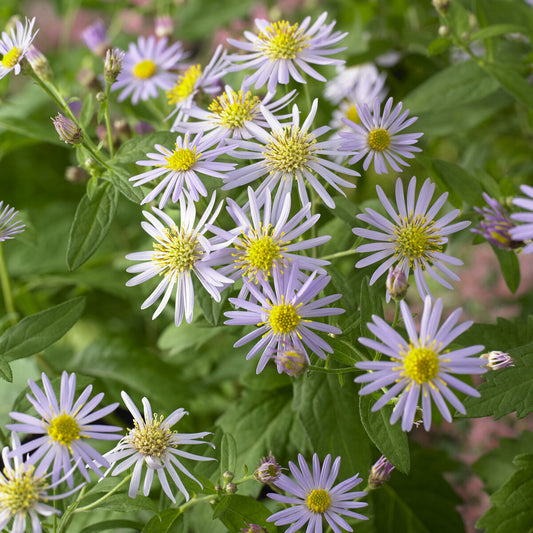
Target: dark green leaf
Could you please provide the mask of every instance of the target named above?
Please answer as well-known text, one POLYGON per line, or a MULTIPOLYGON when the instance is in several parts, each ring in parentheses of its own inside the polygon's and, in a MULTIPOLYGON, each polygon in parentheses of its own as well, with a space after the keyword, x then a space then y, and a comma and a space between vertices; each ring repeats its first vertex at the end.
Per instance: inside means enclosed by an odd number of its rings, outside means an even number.
POLYGON ((128 528, 137 531, 143 526, 138 522, 127 520, 115 519, 117 520, 108 520, 96 523, 86 527, 82 529, 80 533, 98 533, 102 531, 108 531, 112 530, 115 531, 120 528, 128 528))
POLYGON ((273 514, 265 505, 250 497, 236 494, 226 496, 218 503, 213 512, 213 518, 219 518, 231 533, 235 533, 240 532, 245 525, 251 523, 266 526, 268 531, 276 531, 276 527, 271 524, 267 525, 266 519, 273 514))
POLYGON ((233 436, 229 434, 224 433, 221 444, 220 453, 220 469, 223 474, 227 471, 235 473, 237 449, 237 445, 235 440, 233 436))
POLYGON ((178 522, 182 520, 182 512, 176 509, 168 509, 163 511, 158 515, 154 516, 142 529, 142 533, 167 533, 171 532, 178 522))
POLYGON ((520 282, 520 265, 516 253, 513 251, 501 249, 493 245, 491 245, 500 265, 503 277, 510 291, 515 293, 519 286, 520 282))
POLYGON ((117 193, 115 188, 106 183, 99 186, 90 200, 86 194, 78 206, 70 231, 66 259, 69 270, 75 270, 91 257, 98 248, 108 232, 115 214, 117 203, 117 193))
POLYGON ((13 378, 13 376, 11 368, 9 364, 4 358, 3 354, 1 357, 0 355, 0 377, 5 380, 9 382, 12 382, 13 378))
POLYGON ((148 510, 157 512, 157 506, 154 501, 150 498, 142 495, 138 495, 134 498, 130 498, 127 494, 113 494, 105 499, 102 503, 98 505, 98 508, 103 508, 109 510, 124 512, 133 512, 139 510, 148 510))
POLYGON ((475 177, 458 165, 446 161, 438 160, 433 160, 432 163, 434 170, 438 175, 447 185, 446 189, 454 191, 463 201, 472 205, 479 205, 482 201, 482 190, 480 185, 475 177))
POLYGON ((111 169, 107 170, 101 178, 111 183, 122 195, 135 204, 140 204, 144 198, 141 187, 134 187, 132 183, 129 180, 130 175, 122 168, 115 166, 111 169))
POLYGON ((533 88, 528 81, 517 72, 514 68, 502 65, 488 64, 484 66, 485 70, 496 80, 500 83, 502 87, 518 101, 530 108, 533 108, 533 88))
POLYGON ((365 277, 361 283, 360 294, 360 328, 361 336, 367 337, 372 335, 367 327, 367 323, 372 321, 372 315, 383 316, 382 302, 382 298, 375 288, 369 284, 369 278, 365 277))

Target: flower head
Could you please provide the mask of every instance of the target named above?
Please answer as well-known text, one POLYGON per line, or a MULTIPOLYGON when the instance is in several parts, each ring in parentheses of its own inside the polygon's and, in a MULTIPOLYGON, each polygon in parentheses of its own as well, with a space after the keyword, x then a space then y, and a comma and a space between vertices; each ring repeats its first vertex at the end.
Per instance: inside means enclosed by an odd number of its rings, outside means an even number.
POLYGON ((110 470, 113 476, 121 473, 133 466, 133 475, 130 483, 128 495, 134 499, 139 489, 143 466, 146 466, 143 488, 143 495, 148 496, 155 471, 166 494, 175 504, 176 500, 168 481, 167 472, 187 501, 189 495, 176 469, 203 486, 182 463, 180 458, 184 458, 199 461, 209 461, 214 459, 201 456, 184 451, 180 447, 195 444, 207 444, 214 447, 211 443, 202 440, 210 432, 194 433, 178 433, 171 429, 182 417, 188 414, 183 408, 177 409, 166 418, 152 413, 151 405, 147 398, 142 399, 144 417, 124 390, 121 394, 126 406, 133 416, 133 427, 114 449, 107 453, 106 457, 112 464, 110 470))
POLYGON ((395 467, 388 461, 386 457, 382 455, 379 459, 371 468, 368 482, 369 488, 373 490, 379 487, 390 479, 391 474, 395 467))
POLYGON ((131 43, 124 57, 121 71, 111 89, 113 91, 121 90, 117 101, 122 101, 131 96, 134 106, 140 100, 144 101, 157 96, 160 89, 167 90, 171 88, 177 76, 170 71, 175 68, 184 55, 181 43, 177 42, 168 47, 166 38, 157 40, 153 35, 147 38, 140 36, 137 43, 131 43))
POLYGON ((321 467, 317 454, 313 454, 312 473, 303 456, 299 453, 298 458, 299 467, 295 464, 289 461, 289 468, 296 481, 283 474, 275 483, 276 487, 293 495, 287 496, 271 493, 267 496, 280 502, 291 506, 268 517, 267 522, 273 522, 277 525, 283 525, 292 524, 285 533, 296 533, 307 523, 307 533, 319 533, 323 531, 323 518, 336 533, 340 533, 341 529, 351 532, 352 528, 340 515, 361 520, 367 520, 365 516, 350 510, 366 507, 367 503, 353 500, 366 496, 367 492, 349 492, 362 481, 358 474, 349 478, 337 485, 333 486, 339 471, 341 458, 337 457, 331 466, 331 455, 327 454, 321 467))
POLYGON ((18 212, 15 208, 11 207, 7 204, 3 208, 4 204, 3 201, 0 201, 0 242, 14 238, 13 236, 24 231, 25 225, 21 221, 16 219, 18 212))
POLYGON ((480 357, 486 360, 485 366, 492 370, 499 370, 505 368, 514 366, 514 362, 513 358, 508 355, 510 354, 499 351, 492 351, 481 355, 480 357))
POLYGON ((122 69, 123 60, 126 53, 117 48, 109 48, 106 53, 104 65, 104 78, 107 83, 111 84, 115 82, 122 69))
POLYGON ((40 52, 34 45, 30 45, 25 56, 27 60, 30 64, 35 73, 41 80, 45 81, 49 81, 52 79, 53 75, 50 65, 45 55, 40 52))
POLYGON ((135 286, 157 276, 163 277, 153 292, 142 304, 141 310, 151 306, 162 295, 161 301, 152 318, 157 317, 167 305, 175 286, 176 289, 175 318, 176 327, 180 325, 184 317, 189 324, 193 319, 194 293, 192 281, 192 274, 196 275, 202 285, 215 301, 220 301, 220 292, 226 286, 232 284, 233 280, 229 279, 212 268, 213 264, 219 264, 213 251, 222 248, 227 244, 215 244, 204 236, 208 225, 213 223, 222 206, 221 202, 211 216, 215 200, 215 193, 199 221, 195 227, 196 211, 194 202, 183 195, 179 197, 181 223, 179 227, 166 213, 154 207, 153 211, 157 217, 146 211, 142 211, 148 222, 142 222, 143 229, 154 239, 153 250, 128 254, 125 259, 142 262, 127 269, 127 272, 138 274, 127 282, 127 286, 135 286))
POLYGON ((246 335, 234 344, 235 348, 241 346, 259 337, 262 337, 248 353, 247 360, 262 351, 256 372, 260 373, 275 353, 285 350, 289 346, 300 350, 307 356, 304 344, 319 357, 326 358, 326 352, 332 353, 331 347, 313 331, 340 334, 341 330, 333 326, 312 320, 312 318, 338 315, 345 311, 340 308, 328 308, 322 307, 340 299, 340 294, 330 295, 311 302, 329 283, 330 277, 326 275, 317 276, 315 272, 302 283, 299 279, 301 274, 296 261, 283 274, 278 268, 273 271, 274 289, 266 280, 260 280, 258 286, 244 279, 244 283, 257 303, 240 298, 230 298, 229 301, 245 311, 232 311, 224 313, 228 320, 224 324, 237 325, 257 325, 257 329, 246 335))
POLYGON ((413 152, 421 152, 420 148, 412 146, 423 133, 397 134, 402 130, 413 124, 418 117, 407 118, 409 110, 404 111, 401 115, 402 103, 400 103, 392 110, 393 98, 388 98, 381 116, 380 110, 381 99, 376 98, 373 103, 373 108, 372 112, 367 104, 355 104, 357 116, 360 120, 360 124, 346 118, 342 120, 352 131, 338 133, 345 140, 341 145, 342 150, 356 153, 348 162, 353 164, 365 157, 363 167, 366 172, 373 158, 376 174, 388 173, 387 164, 394 170, 398 172, 402 171, 399 165, 409 166, 402 158, 410 159, 414 157, 413 152))
POLYGON ((256 469, 254 473, 256 480, 262 483, 275 483, 279 478, 281 474, 282 469, 270 451, 268 458, 264 456, 256 469))
POLYGON ((86 46, 95 54, 102 57, 105 57, 107 49, 111 48, 111 43, 107 33, 106 23, 101 19, 97 19, 94 23, 86 27, 81 34, 83 40, 86 46))
POLYGON ((436 187, 428 178, 424 183, 415 202, 416 179, 414 176, 409 183, 406 202, 402 182, 399 178, 396 183, 396 196, 397 210, 393 207, 380 186, 376 186, 377 193, 382 204, 392 221, 371 209, 367 208, 366 213, 356 216, 361 220, 375 227, 378 231, 359 228, 353 228, 353 234, 375 241, 358 247, 357 252, 374 252, 369 256, 357 262, 355 267, 360 268, 384 260, 371 277, 371 285, 395 263, 408 276, 412 268, 418 290, 422 298, 429 292, 425 278, 426 274, 445 287, 454 288, 439 274, 443 274, 455 280, 460 279, 444 263, 460 266, 463 262, 443 252, 447 236, 468 226, 471 222, 465 221, 449 225, 451 221, 457 217, 460 211, 455 209, 436 220, 435 217, 447 199, 448 193, 441 195, 430 208, 429 205, 436 187))
MULTIPOLYGON (((521 191, 530 198, 516 198, 513 200, 513 204, 522 209, 527 210, 511 214, 511 219, 524 223, 510 229, 510 236, 513 241, 530 241, 533 237, 533 212, 526 212, 529 211, 533 211, 533 187, 526 185, 521 185, 521 191)), ((523 248, 523 253, 533 253, 533 243, 529 243, 523 248)))
POLYGON ((391 361, 366 361, 356 363, 356 368, 373 371, 355 379, 355 383, 369 383, 360 390, 359 394, 364 395, 378 391, 384 387, 392 386, 373 406, 372 411, 378 410, 395 397, 399 396, 390 419, 391 425, 402 417, 402 429, 407 432, 412 428, 418 404, 421 399, 424 428, 428 431, 431 425, 432 398, 445 420, 451 422, 452 418, 445 399, 462 414, 466 412, 462 403, 451 390, 452 387, 467 395, 479 397, 478 391, 457 378, 452 374, 480 374, 485 372, 484 361, 477 357, 469 357, 480 352, 484 346, 477 345, 449 351, 447 347, 461 334, 472 325, 472 321, 456 325, 462 310, 457 308, 448 318, 443 325, 439 327, 442 310, 442 300, 438 299, 433 307, 431 297, 426 295, 419 333, 416 328, 409 308, 405 301, 400 302, 401 313, 408 333, 407 341, 382 319, 373 315, 373 322, 367 324, 369 329, 380 341, 367 338, 359 338, 360 343, 389 357, 391 361))
POLYGON ((72 470, 72 463, 89 482, 90 478, 86 466, 101 476, 100 466, 109 466, 104 457, 88 444, 89 439, 102 440, 116 440, 121 437, 114 432, 121 430, 115 426, 93 424, 98 420, 112 412, 119 405, 115 403, 94 411, 105 395, 101 392, 89 400, 93 385, 87 387, 75 401, 76 376, 73 372, 70 376, 64 371, 61 376, 60 399, 59 405, 47 374, 42 373, 42 384, 44 391, 32 380, 27 380, 33 396, 28 393, 27 398, 38 413, 39 418, 27 414, 16 412, 10 412, 11 418, 20 423, 5 426, 10 430, 41 436, 11 451, 9 457, 21 456, 32 451, 28 459, 31 464, 41 460, 40 466, 46 470, 53 463, 52 480, 55 484, 60 477, 61 469, 64 473, 70 487, 73 483, 72 470))
POLYGON ((390 266, 386 281, 387 292, 390 297, 395 300, 402 300, 405 296, 409 287, 408 278, 406 274, 399 265, 395 267, 390 266))
POLYGON ((234 67, 235 70, 254 68, 258 69, 249 77, 250 84, 255 83, 255 88, 260 88, 267 83, 268 92, 275 93, 278 84, 288 84, 291 78, 300 83, 306 83, 301 71, 320 81, 327 80, 309 64, 332 65, 344 64, 344 61, 327 57, 345 49, 346 48, 331 48, 348 34, 337 31, 333 32, 335 21, 329 24, 324 24, 328 14, 324 12, 310 28, 311 18, 307 17, 300 23, 291 24, 284 20, 271 23, 262 19, 256 19, 255 23, 260 33, 256 34, 246 31, 244 35, 249 42, 244 42, 233 39, 228 39, 228 43, 248 53, 241 55, 235 55, 230 58, 235 61, 243 61, 240 65, 234 67))
POLYGON ((60 139, 66 143, 75 144, 80 144, 82 140, 83 136, 80 128, 69 118, 64 116, 60 113, 55 117, 51 119, 58 134, 60 139))
POLYGON ((306 372, 309 365, 309 360, 307 355, 301 349, 289 346, 284 347, 286 348, 277 353, 275 357, 276 366, 279 374, 284 373, 293 377, 296 377, 306 372))
POLYGON ((16 21, 15 27, 11 29, 10 33, 2 32, 0 40, 0 53, 3 57, 0 61, 0 79, 13 70, 16 76, 20 73, 21 69, 20 63, 25 56, 36 35, 38 30, 33 33, 33 27, 35 22, 35 18, 30 20, 26 17, 24 26, 20 21, 16 21))

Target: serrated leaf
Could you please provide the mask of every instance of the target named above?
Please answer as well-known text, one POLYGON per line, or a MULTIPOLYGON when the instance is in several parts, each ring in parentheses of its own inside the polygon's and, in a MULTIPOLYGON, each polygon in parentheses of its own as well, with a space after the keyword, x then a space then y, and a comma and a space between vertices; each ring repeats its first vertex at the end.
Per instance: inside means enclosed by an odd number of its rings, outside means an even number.
POLYGON ((90 200, 86 194, 79 203, 70 231, 66 259, 69 270, 75 270, 91 257, 98 248, 108 232, 116 211, 117 201, 117 190, 107 182, 97 188, 90 200))
POLYGON ((267 525, 266 519, 273 514, 265 505, 254 499, 248 496, 235 494, 226 496, 218 503, 213 512, 213 518, 218 518, 228 528, 231 533, 237 533, 248 524, 253 523, 260 525, 265 526, 269 532, 276 531, 276 527, 271 524, 267 525))
POLYGON ((20 322, 6 330, 0 338, 0 348, 6 361, 10 361, 30 356, 43 350, 61 338, 79 320, 85 305, 85 298, 79 297, 67 301, 58 305, 23 318, 20 322))
POLYGON ((520 266, 517 255, 514 251, 501 249, 491 244, 491 246, 499 262, 502 274, 507 285, 510 291, 514 293, 516 292, 520 284, 520 266))
POLYGON ((224 433, 221 443, 220 454, 220 469, 223 474, 227 471, 234 473, 236 465, 237 445, 234 437, 230 434, 224 433))
POLYGON ((178 509, 168 509, 161 512, 160 514, 155 516, 150 520, 146 524, 142 530, 142 533, 168 533, 182 519, 183 514, 178 509))
POLYGON ((98 533, 102 531, 115 531, 120 528, 127 528, 132 529, 137 532, 142 525, 138 522, 129 520, 116 519, 114 520, 108 520, 96 523, 86 527, 81 530, 80 533, 98 533))
POLYGON ((400 424, 390 425, 390 418, 392 411, 392 407, 387 405, 375 412, 371 410, 376 399, 371 395, 359 396, 359 405, 361 420, 368 436, 383 455, 396 467, 405 474, 409 473, 410 467, 410 457, 408 441, 406 434, 401 428, 400 424))
POLYGON ((117 163, 121 164, 126 163, 135 163, 139 160, 146 159, 146 154, 154 151, 154 144, 161 144, 169 149, 173 148, 176 141, 177 134, 169 132, 156 132, 148 134, 137 136, 124 142, 120 147, 111 162, 112 167, 117 163))
POLYGON ((530 108, 533 108, 533 88, 528 81, 517 72, 514 68, 502 65, 486 64, 484 68, 501 86, 519 102, 530 108))

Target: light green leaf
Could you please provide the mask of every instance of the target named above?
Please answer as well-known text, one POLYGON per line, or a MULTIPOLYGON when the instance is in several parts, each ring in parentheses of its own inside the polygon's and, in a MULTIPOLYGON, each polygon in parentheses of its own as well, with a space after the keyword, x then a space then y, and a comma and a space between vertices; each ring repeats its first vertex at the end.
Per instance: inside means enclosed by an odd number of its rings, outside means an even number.
POLYGON ((508 66, 491 64, 485 64, 484 68, 501 86, 519 102, 530 108, 533 108, 533 88, 530 83, 513 68, 508 66))
POLYGON ((154 145, 160 144, 171 150, 173 149, 176 141, 177 134, 170 132, 155 132, 149 134, 137 136, 123 143, 118 150, 114 158, 110 163, 113 167, 117 163, 121 164, 126 163, 135 163, 139 160, 143 160, 147 159, 146 154, 155 150, 154 145))
POLYGON ((438 55, 446 51, 450 46, 452 42, 449 38, 438 38, 431 42, 428 48, 428 53, 431 57, 431 55, 438 55))
POLYGON ((267 525, 266 519, 273 514, 265 505, 250 497, 237 494, 225 496, 217 505, 213 512, 213 518, 218 518, 228 528, 231 533, 238 533, 246 524, 253 523, 260 525, 266 526, 269 532, 276 531, 276 527, 272 524, 267 525))
POLYGON ((3 353, 0 357, 0 377, 5 380, 9 382, 13 382, 13 376, 11 368, 9 364, 4 358, 3 353))
POLYGON ((523 33, 527 34, 527 29, 522 26, 517 25, 513 24, 496 24, 481 29, 475 32, 470 35, 470 41, 482 40, 495 37, 509 33, 523 33))
POLYGON ((221 443, 220 456, 220 469, 223 474, 227 471, 235 473, 236 461, 237 449, 237 445, 234 437, 230 434, 224 433, 221 443))
POLYGON ((447 185, 447 190, 452 190, 465 202, 471 205, 479 205, 482 201, 482 189, 476 178, 464 169, 456 164, 441 160, 436 159, 432 161, 433 168, 438 175, 447 185))
POLYGON ((139 510, 148 510, 157 512, 157 506, 151 498, 138 494, 135 498, 131 498, 126 494, 113 494, 105 499, 102 503, 98 505, 98 508, 104 508, 104 509, 122 512, 133 512, 139 510))
POLYGON ((163 511, 158 515, 154 516, 142 529, 142 533, 168 533, 175 530, 176 524, 182 521, 182 512, 176 509, 168 509, 163 511))
POLYGON ((142 191, 142 187, 134 187, 132 183, 129 180, 130 175, 123 169, 117 166, 114 166, 102 175, 102 179, 103 179, 109 182, 124 196, 129 200, 137 205, 141 203, 145 196, 142 191))

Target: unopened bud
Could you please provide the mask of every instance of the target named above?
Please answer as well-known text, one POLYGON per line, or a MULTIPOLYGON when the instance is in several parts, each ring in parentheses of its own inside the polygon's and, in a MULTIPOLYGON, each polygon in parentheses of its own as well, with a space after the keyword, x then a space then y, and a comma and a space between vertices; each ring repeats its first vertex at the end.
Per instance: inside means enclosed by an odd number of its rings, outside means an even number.
POLYGON ((116 80, 122 68, 123 59, 126 53, 118 48, 107 49, 104 65, 104 79, 109 85, 113 84, 116 80))
POLYGON ((514 367, 514 360, 506 353, 499 351, 492 351, 481 355, 480 357, 487 360, 486 367, 492 370, 498 370, 509 367, 514 367))
POLYGON ((104 92, 103 91, 99 91, 96 95, 96 100, 101 103, 102 101, 103 103, 106 99, 106 96, 104 92))
POLYGON ((235 494, 237 491, 237 485, 231 482, 226 485, 225 489, 228 494, 235 494))
POLYGON ((446 37, 450 34, 450 30, 448 26, 443 26, 445 25, 438 27, 438 33, 440 37, 446 37))
POLYGON ((219 493, 223 491, 221 490, 223 490, 221 486, 217 484, 218 485, 215 485, 214 489, 216 493, 219 493))
POLYGON ((71 183, 76 184, 85 183, 89 177, 89 173, 85 169, 75 166, 67 166, 65 173, 65 179, 71 183))
POLYGON ((168 16, 158 16, 155 20, 155 34, 158 38, 162 38, 171 36, 174 30, 172 17, 168 16))
POLYGON ((396 267, 390 267, 386 281, 386 288, 392 299, 396 301, 402 300, 405 296, 409 287, 408 279, 406 274, 398 264, 396 267))
POLYGON ((228 483, 232 481, 234 477, 234 473, 229 471, 225 471, 223 475, 223 481, 226 483, 228 483))
POLYGON ((255 524, 251 524, 245 523, 245 527, 241 528, 240 533, 268 533, 266 528, 263 527, 255 524))
POLYGON ((307 356, 300 348, 291 347, 286 350, 278 352, 275 357, 278 373, 285 373, 291 376, 296 377, 300 375, 306 371, 309 365, 309 361, 307 356))
POLYGON ((432 0, 433 5, 437 11, 440 15, 446 15, 450 7, 451 1, 452 0, 432 0))
POLYGON ((82 139, 82 134, 80 128, 70 119, 64 116, 60 113, 55 117, 51 119, 58 134, 60 139, 66 143, 75 144, 80 144, 82 139))
POLYGON ((282 469, 270 451, 268 458, 264 456, 253 474, 256 480, 262 483, 273 483, 278 480, 281 474, 282 469))
POLYGON ((53 78, 53 74, 48 61, 44 55, 34 46, 31 44, 26 53, 25 57, 30 64, 33 70, 40 80, 49 81, 53 78))
POLYGON ((371 490, 375 489, 379 487, 390 479, 391 474, 395 467, 387 460, 385 456, 381 456, 379 460, 372 466, 370 471, 368 483, 369 487, 371 490))

